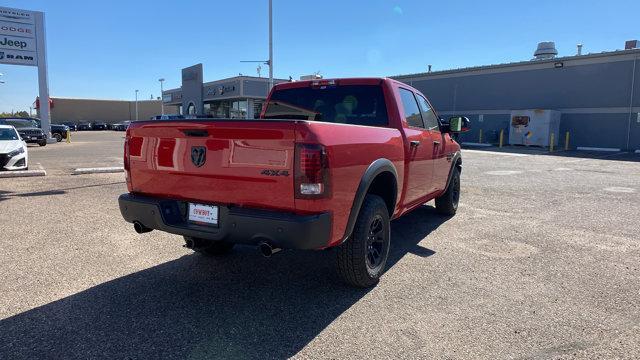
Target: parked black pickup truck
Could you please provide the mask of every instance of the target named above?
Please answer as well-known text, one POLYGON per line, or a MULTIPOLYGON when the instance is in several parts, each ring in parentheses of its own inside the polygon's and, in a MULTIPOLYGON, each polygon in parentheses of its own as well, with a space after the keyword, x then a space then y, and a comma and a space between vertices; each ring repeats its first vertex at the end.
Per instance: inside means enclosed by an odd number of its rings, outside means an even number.
POLYGON ((47 142, 47 137, 44 133, 40 128, 38 123, 34 119, 28 118, 0 118, 0 124, 5 125, 11 125, 15 127, 21 138, 23 140, 28 143, 36 143, 42 146, 46 146, 47 142))

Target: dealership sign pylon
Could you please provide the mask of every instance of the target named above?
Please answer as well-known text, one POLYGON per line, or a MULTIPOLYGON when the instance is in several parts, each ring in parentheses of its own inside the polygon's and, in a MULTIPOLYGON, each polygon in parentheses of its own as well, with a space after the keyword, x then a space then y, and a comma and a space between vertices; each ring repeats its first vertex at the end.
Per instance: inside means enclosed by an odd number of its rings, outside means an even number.
POLYGON ((43 12, 0 7, 0 64, 38 66, 39 94, 40 104, 45 104, 39 108, 42 130, 50 137, 50 121, 49 94, 46 50, 45 21, 43 12))

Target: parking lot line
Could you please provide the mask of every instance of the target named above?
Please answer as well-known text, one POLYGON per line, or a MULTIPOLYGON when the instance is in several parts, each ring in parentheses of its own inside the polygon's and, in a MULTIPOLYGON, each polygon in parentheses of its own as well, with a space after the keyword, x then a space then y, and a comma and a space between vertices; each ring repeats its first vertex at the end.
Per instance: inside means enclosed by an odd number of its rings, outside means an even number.
POLYGON ((76 175, 86 174, 107 173, 115 173, 124 172, 124 168, 122 167, 96 167, 94 168, 77 168, 73 170, 73 174, 76 175))
POLYGON ((0 178, 6 178, 25 177, 46 176, 46 171, 42 169, 38 170, 28 170, 14 171, 0 172, 0 178))

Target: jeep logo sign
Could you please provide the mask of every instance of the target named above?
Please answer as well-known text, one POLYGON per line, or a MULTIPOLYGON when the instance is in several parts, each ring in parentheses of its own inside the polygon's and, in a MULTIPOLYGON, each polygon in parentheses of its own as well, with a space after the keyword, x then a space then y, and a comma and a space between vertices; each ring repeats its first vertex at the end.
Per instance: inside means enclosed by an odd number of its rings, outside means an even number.
POLYGON ((10 36, 0 36, 0 49, 20 50, 27 51, 36 51, 36 45, 34 39, 23 38, 10 36))

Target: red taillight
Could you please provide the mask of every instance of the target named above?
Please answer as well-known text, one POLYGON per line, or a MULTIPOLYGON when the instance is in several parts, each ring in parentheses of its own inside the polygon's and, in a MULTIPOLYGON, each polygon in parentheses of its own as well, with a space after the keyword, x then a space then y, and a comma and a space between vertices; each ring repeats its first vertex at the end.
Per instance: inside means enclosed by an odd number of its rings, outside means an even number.
POLYGON ((124 147, 124 157, 123 161, 124 163, 124 167, 125 171, 129 171, 130 167, 129 160, 130 151, 129 153, 129 138, 128 134, 125 138, 124 147))
POLYGON ((296 198, 321 198, 328 196, 328 168, 326 152, 323 146, 315 144, 297 144, 295 152, 295 194, 296 198))

